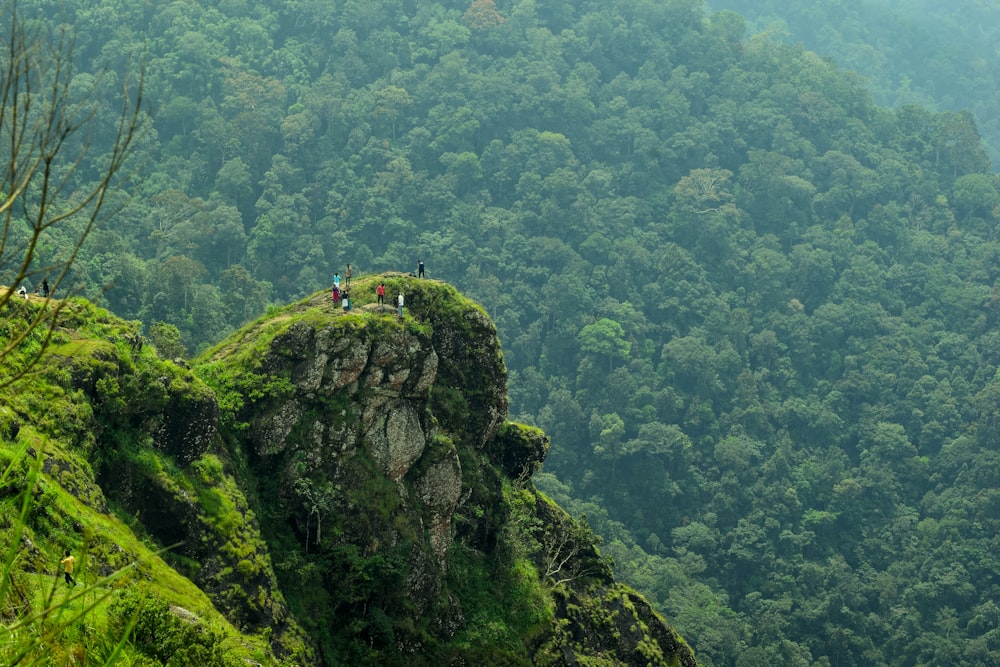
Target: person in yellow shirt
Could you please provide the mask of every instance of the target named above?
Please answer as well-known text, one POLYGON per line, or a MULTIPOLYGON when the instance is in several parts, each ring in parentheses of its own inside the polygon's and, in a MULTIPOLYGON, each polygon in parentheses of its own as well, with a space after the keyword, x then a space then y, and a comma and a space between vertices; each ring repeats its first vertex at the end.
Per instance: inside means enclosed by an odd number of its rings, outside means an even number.
POLYGON ((75 559, 71 554, 68 548, 65 552, 65 557, 60 562, 64 568, 65 580, 67 584, 75 586, 76 582, 72 576, 75 564, 75 559))

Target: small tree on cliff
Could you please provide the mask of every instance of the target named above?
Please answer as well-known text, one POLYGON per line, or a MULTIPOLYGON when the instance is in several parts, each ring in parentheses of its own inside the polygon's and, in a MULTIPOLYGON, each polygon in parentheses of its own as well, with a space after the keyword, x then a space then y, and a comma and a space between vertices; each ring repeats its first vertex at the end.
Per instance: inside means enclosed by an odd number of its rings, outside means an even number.
POLYGON ((136 77, 124 76, 118 112, 100 113, 99 95, 110 78, 75 77, 72 62, 74 40, 63 23, 51 34, 47 29, 50 21, 25 19, 14 0, 0 4, 0 281, 8 286, 0 291, 0 324, 5 334, 0 337, 0 388, 22 377, 44 353, 64 302, 45 299, 45 308, 10 308, 21 285, 29 292, 45 279, 51 293, 59 290, 90 231, 107 218, 111 195, 124 184, 123 168, 141 133, 142 72, 136 77), (110 140, 102 139, 99 129, 113 122, 110 140), (40 338, 40 343, 24 344, 29 338, 40 338))

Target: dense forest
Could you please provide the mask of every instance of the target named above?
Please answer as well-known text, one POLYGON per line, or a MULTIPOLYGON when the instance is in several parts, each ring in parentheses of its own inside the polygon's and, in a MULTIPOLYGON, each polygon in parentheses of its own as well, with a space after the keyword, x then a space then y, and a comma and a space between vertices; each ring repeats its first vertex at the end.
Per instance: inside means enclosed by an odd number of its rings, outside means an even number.
MULTIPOLYGON (((497 323, 510 373, 511 417, 544 428, 553 444, 538 485, 601 533, 620 577, 646 594, 695 648, 703 665, 1000 665, 1000 491, 1000 237, 1000 187, 972 112, 879 103, 909 100, 802 47, 748 29, 734 11, 711 12, 700 0, 443 0, 319 0, 132 3, 120 0, 19 3, 44 21, 74 24, 81 87, 102 70, 133 76, 143 61, 149 120, 132 193, 110 225, 94 231, 74 267, 76 289, 126 318, 140 320, 163 355, 199 353, 249 317, 328 285, 350 263, 356 276, 426 264, 429 277, 447 280, 482 303, 497 323)), ((969 42, 941 42, 941 61, 963 63, 969 42)), ((64 250, 57 244, 41 249, 40 267, 64 250)))
POLYGON ((931 109, 958 111, 968 108, 975 117, 993 160, 994 168, 1000 166, 1000 120, 996 115, 1000 58, 996 45, 1000 36, 1000 5, 982 0, 959 0, 943 3, 926 0, 857 0, 853 2, 775 2, 771 0, 710 0, 711 8, 733 10, 746 17, 750 32, 766 32, 770 37, 800 43, 869 79, 874 100, 880 105, 898 107, 908 104, 919 104, 931 109))

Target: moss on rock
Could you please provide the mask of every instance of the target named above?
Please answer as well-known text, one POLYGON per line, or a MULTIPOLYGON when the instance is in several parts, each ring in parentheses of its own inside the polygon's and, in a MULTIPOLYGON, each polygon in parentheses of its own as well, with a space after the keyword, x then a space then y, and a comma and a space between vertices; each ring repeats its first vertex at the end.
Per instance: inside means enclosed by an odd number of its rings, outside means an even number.
MULTIPOLYGON (((24 393, 8 396, 0 415, 0 440, 8 447, 30 439, 41 468, 40 492, 52 496, 29 528, 33 542, 79 543, 74 515, 88 517, 79 534, 116 534, 118 538, 89 538, 92 550, 111 568, 143 557, 151 564, 137 569, 151 595, 213 621, 212 630, 267 649, 260 660, 269 664, 539 664, 694 665, 692 652, 639 595, 616 583, 592 533, 531 487, 550 444, 543 431, 507 421, 506 370, 495 329, 483 310, 446 284, 394 273, 353 281, 354 311, 334 310, 324 292, 271 313, 219 343, 188 367, 158 358, 154 349, 142 345, 137 323, 122 322, 84 302, 74 302, 37 381, 24 393), (369 302, 378 282, 407 297, 403 316, 369 302), (165 546, 164 561, 151 552, 165 546)), ((131 599, 171 632, 179 632, 162 605, 131 599)))

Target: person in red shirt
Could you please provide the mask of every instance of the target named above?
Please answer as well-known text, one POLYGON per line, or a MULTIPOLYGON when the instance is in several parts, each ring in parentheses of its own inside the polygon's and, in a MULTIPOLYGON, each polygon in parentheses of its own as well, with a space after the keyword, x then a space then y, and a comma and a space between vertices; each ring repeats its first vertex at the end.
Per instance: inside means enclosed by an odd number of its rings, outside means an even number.
POLYGON ((377 303, 380 305, 384 305, 384 300, 385 290, 384 283, 380 283, 376 288, 377 298, 377 303))

